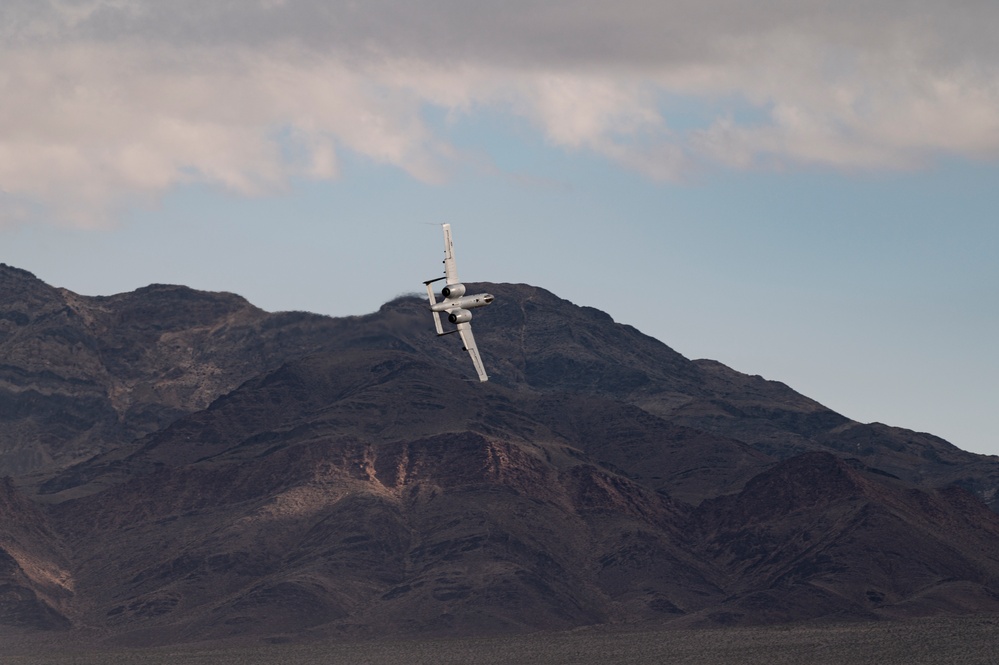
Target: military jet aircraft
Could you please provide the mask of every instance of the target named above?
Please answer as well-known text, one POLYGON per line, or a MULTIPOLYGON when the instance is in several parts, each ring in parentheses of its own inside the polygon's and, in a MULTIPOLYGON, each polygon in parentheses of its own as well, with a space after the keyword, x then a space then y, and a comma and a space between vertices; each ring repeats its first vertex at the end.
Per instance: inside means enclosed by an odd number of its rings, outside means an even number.
POLYGON ((445 255, 444 261, 445 275, 425 282, 431 309, 436 327, 437 335, 441 336, 457 332, 461 337, 464 349, 469 353, 480 381, 484 382, 488 379, 472 333, 470 322, 472 318, 471 309, 488 305, 493 302, 494 296, 487 293, 465 295, 466 288, 459 280, 457 273, 450 224, 443 224, 445 255), (446 280, 445 285, 441 290, 442 300, 438 302, 431 285, 439 280, 446 280), (446 312, 449 323, 456 324, 455 330, 444 331, 440 317, 440 312, 446 312))

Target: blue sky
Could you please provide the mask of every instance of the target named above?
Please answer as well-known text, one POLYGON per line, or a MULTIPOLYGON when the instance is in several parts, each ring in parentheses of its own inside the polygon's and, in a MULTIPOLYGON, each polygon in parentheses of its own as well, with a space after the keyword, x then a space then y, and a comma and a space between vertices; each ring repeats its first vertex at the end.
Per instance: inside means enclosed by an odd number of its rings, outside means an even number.
POLYGON ((534 283, 579 304, 599 307, 692 358, 714 358, 742 371, 781 381, 850 417, 932 432, 972 451, 999 454, 996 426, 999 314, 999 54, 990 31, 999 9, 972 2, 939 7, 889 0, 848 8, 834 3, 757 2, 751 15, 738 2, 643 2, 489 3, 428 2, 354 4, 305 0, 158 4, 139 0, 14 2, 0 8, 0 48, 8 65, 0 74, 0 259, 81 294, 111 294, 160 281, 237 292, 268 310, 301 309, 336 315, 365 313, 432 276, 440 258, 439 222, 451 222, 464 279, 534 283))

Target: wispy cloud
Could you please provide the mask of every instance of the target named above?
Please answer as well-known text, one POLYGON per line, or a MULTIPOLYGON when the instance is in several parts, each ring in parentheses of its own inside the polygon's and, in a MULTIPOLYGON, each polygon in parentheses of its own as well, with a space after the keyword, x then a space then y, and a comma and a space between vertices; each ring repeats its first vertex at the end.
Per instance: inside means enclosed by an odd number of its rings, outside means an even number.
POLYGON ((154 198, 182 182, 208 182, 248 195, 278 191, 294 177, 336 178, 339 153, 346 149, 430 182, 445 180, 458 159, 452 146, 421 119, 427 106, 470 115, 487 106, 527 118, 553 147, 593 152, 654 179, 675 179, 717 164, 731 169, 819 165, 845 169, 914 169, 945 153, 992 159, 999 156, 999 46, 991 33, 999 18, 997 3, 968 0, 951 3, 875 0, 865 3, 733 0, 490 2, 451 0, 378 1, 268 0, 235 3, 221 0, 6 0, 0 15, 0 222, 48 218, 72 225, 104 225, 119 207, 154 198), (677 130, 672 100, 699 99, 713 112, 677 130), (727 105, 755 108, 751 121, 727 105))

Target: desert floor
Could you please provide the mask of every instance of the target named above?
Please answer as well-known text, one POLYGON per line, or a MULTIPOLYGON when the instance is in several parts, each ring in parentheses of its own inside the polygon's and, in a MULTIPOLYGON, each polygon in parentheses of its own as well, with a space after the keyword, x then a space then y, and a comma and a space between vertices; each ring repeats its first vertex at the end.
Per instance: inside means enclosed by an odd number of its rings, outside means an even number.
POLYGON ((693 664, 828 664, 873 663, 884 665, 999 663, 999 616, 980 616, 926 619, 891 622, 799 625, 761 628, 677 629, 649 628, 589 628, 563 632, 475 639, 386 640, 348 643, 319 641, 303 643, 215 646, 178 646, 139 650, 51 643, 34 636, 0 635, 5 665, 182 665, 186 664, 239 665, 333 665, 346 664, 411 665, 423 663, 442 665, 475 663, 480 665, 569 664, 644 664, 648 663, 693 664))

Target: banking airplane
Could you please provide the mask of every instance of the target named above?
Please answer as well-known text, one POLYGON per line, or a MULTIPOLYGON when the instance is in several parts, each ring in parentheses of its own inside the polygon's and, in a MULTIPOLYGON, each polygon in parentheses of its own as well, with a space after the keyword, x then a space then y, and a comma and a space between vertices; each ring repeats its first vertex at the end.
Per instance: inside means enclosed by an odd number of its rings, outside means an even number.
POLYGON ((470 322, 473 314, 468 310, 492 304, 494 295, 486 293, 465 296, 465 287, 459 280, 456 269, 450 224, 443 224, 445 252, 445 275, 425 282, 438 336, 449 334, 458 333, 462 339, 464 350, 468 351, 474 365, 480 381, 484 382, 488 379, 472 333, 470 322), (445 285, 441 290, 443 300, 438 303, 431 284, 441 280, 446 280, 445 285), (444 332, 440 318, 440 312, 447 312, 448 321, 456 325, 456 329, 444 332))

